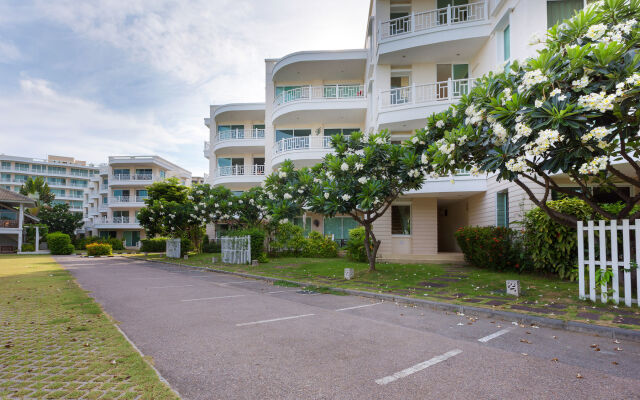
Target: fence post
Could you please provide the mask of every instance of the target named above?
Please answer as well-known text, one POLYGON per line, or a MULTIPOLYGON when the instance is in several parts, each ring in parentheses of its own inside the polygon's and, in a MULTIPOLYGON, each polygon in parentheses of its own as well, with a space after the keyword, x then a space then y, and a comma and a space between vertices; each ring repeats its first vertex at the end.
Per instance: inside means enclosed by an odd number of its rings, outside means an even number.
MULTIPOLYGON (((606 253, 606 229, 604 220, 599 220, 599 235, 600 257, 600 269, 603 277, 606 272, 607 268, 606 253)), ((607 284, 605 280, 603 280, 601 286, 601 301, 606 303, 608 298, 607 289, 607 284)))
POLYGON ((589 262, 589 286, 590 300, 594 302, 596 301, 596 292, 595 275, 596 277, 595 268, 595 259, 594 236, 594 225, 593 220, 588 220, 588 240, 589 262))
POLYGON ((577 221, 577 231, 578 253, 578 257, 579 279, 579 299, 585 299, 585 293, 584 270, 584 256, 583 225, 583 221, 577 221))
POLYGON ((629 220, 624 218, 623 223, 623 257, 624 279, 625 301, 625 305, 629 307, 632 305, 631 300, 631 281, 630 266, 631 258, 630 253, 629 220))
POLYGON ((619 268, 618 253, 617 230, 617 220, 610 220, 611 238, 611 252, 612 266, 613 276, 612 281, 613 299, 616 304, 620 303, 619 302, 619 268))
POLYGON ((636 294, 637 306, 640 307, 640 268, 637 267, 640 265, 640 220, 636 218, 634 227, 635 229, 635 239, 636 261, 636 294))
POLYGON ((251 251, 251 236, 249 235, 245 238, 247 238, 247 245, 248 243, 246 254, 247 259, 249 264, 253 263, 252 262, 251 251))

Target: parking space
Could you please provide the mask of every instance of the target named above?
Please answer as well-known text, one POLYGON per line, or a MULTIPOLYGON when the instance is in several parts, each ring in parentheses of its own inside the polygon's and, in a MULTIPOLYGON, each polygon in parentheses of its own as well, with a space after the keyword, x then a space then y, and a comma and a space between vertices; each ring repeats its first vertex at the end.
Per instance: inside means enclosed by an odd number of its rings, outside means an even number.
POLYGON ((511 322, 436 311, 359 297, 301 293, 299 288, 275 286, 266 282, 175 266, 116 258, 91 259, 61 256, 58 261, 72 272, 79 282, 119 322, 123 330, 145 354, 151 356, 160 372, 180 394, 189 399, 230 398, 341 398, 349 399, 466 398, 637 398, 640 391, 640 345, 630 342, 616 343, 612 340, 583 334, 515 324, 511 322))

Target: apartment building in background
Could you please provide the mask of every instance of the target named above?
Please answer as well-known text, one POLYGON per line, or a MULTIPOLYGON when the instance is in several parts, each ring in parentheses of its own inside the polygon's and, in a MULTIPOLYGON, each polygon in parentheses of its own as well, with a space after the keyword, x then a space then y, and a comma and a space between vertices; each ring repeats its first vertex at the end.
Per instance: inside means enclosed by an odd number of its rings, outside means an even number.
POLYGON ((109 156, 108 163, 100 166, 98 171, 90 179, 88 188, 84 194, 84 235, 119 238, 124 241, 126 247, 137 247, 139 240, 145 238, 144 230, 140 225, 136 215, 144 205, 144 200, 148 198, 147 187, 154 183, 169 178, 176 178, 184 185, 191 186, 191 173, 177 165, 159 156, 109 156))
POLYGON ((49 186, 51 191, 55 196, 53 204, 63 203, 70 205, 70 211, 79 213, 83 212, 84 191, 88 186, 89 180, 100 171, 97 165, 91 164, 68 157, 48 155, 46 159, 32 158, 0 154, 0 187, 17 193, 28 178, 42 177, 49 186))
MULTIPOLYGON (((259 184, 288 158, 298 167, 315 165, 331 150, 330 138, 337 133, 391 131, 392 141, 403 141, 424 125, 428 116, 444 110, 469 91, 475 79, 491 71, 501 70, 515 60, 523 60, 536 54, 536 47, 527 44, 533 33, 540 34, 586 5, 584 0, 371 0, 363 49, 331 51, 301 51, 276 59, 265 59, 265 103, 211 105, 205 124, 209 129, 209 140, 205 142, 204 155, 209 161, 208 183, 241 192, 259 184)), ((383 259, 462 259, 453 232, 466 225, 493 225, 506 226, 520 219, 524 211, 533 206, 525 193, 514 184, 499 182, 492 176, 471 176, 461 172, 452 183, 450 177, 427 180, 421 189, 405 193, 374 226, 376 236, 383 241, 378 255, 383 259)), ((294 221, 304 227, 334 236, 336 240, 348 239, 348 230, 357 225, 350 217, 325 218, 311 213, 307 213, 294 221)))

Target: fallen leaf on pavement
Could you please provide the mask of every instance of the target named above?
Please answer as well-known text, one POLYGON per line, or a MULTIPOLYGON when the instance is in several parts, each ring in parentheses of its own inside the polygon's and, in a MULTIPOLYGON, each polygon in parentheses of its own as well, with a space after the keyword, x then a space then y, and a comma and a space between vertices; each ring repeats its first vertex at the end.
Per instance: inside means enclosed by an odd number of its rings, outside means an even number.
POLYGON ((576 378, 581 379, 584 377, 582 375, 578 373, 576 376, 576 378))
POLYGON ((615 361, 613 361, 612 364, 614 365, 618 365, 619 363, 615 361))
POLYGON ((559 361, 558 358, 552 358, 551 361, 554 362, 558 362, 559 361))
POLYGON ((613 350, 620 351, 624 350, 623 349, 619 347, 617 347, 613 350))

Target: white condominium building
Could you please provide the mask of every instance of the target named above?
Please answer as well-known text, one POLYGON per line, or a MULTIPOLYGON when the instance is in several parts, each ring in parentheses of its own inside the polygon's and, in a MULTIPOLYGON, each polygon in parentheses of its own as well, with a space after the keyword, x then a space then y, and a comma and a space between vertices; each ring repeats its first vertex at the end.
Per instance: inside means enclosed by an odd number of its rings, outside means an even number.
POLYGON ((83 209, 84 190, 87 188, 89 180, 98 173, 99 167, 70 157, 55 156, 49 155, 46 160, 0 154, 0 188, 18 192, 28 178, 42 177, 55 197, 53 204, 64 203, 70 205, 70 211, 81 213, 83 209))
MULTIPOLYGON (((205 142, 204 154, 209 160, 209 183, 243 191, 262 182, 265 175, 277 169, 288 158, 300 167, 316 164, 331 150, 330 137, 338 133, 348 134, 359 129, 368 132, 388 129, 394 142, 408 139, 414 130, 424 126, 429 115, 444 110, 466 93, 475 79, 491 71, 501 70, 511 62, 535 55, 536 47, 528 44, 530 37, 571 16, 585 5, 584 0, 371 0, 363 49, 336 51, 301 51, 276 59, 265 59, 266 75, 265 103, 212 105, 204 124, 210 129, 209 141, 205 142)), ((457 228, 467 225, 507 225, 521 218, 522 212, 532 206, 526 195, 517 186, 485 176, 475 177, 462 173, 452 183, 449 178, 428 180, 421 189, 403 195, 375 225, 376 236, 382 240, 379 256, 384 259, 437 259, 438 254, 459 252, 453 234, 457 228)), ((347 217, 326 218, 308 213, 296 220, 307 228, 334 235, 335 240, 346 239, 355 222, 347 217)))
POLYGON ((140 225, 137 218, 137 214, 144 205, 144 201, 148 196, 147 187, 153 183, 169 178, 175 177, 184 185, 191 186, 191 173, 184 169, 158 156, 110 156, 108 163, 100 166, 98 173, 94 174, 90 180, 89 186, 84 195, 84 226, 85 234, 94 236, 119 238, 124 241, 126 247, 137 247, 140 240, 146 236, 144 230, 140 225))

